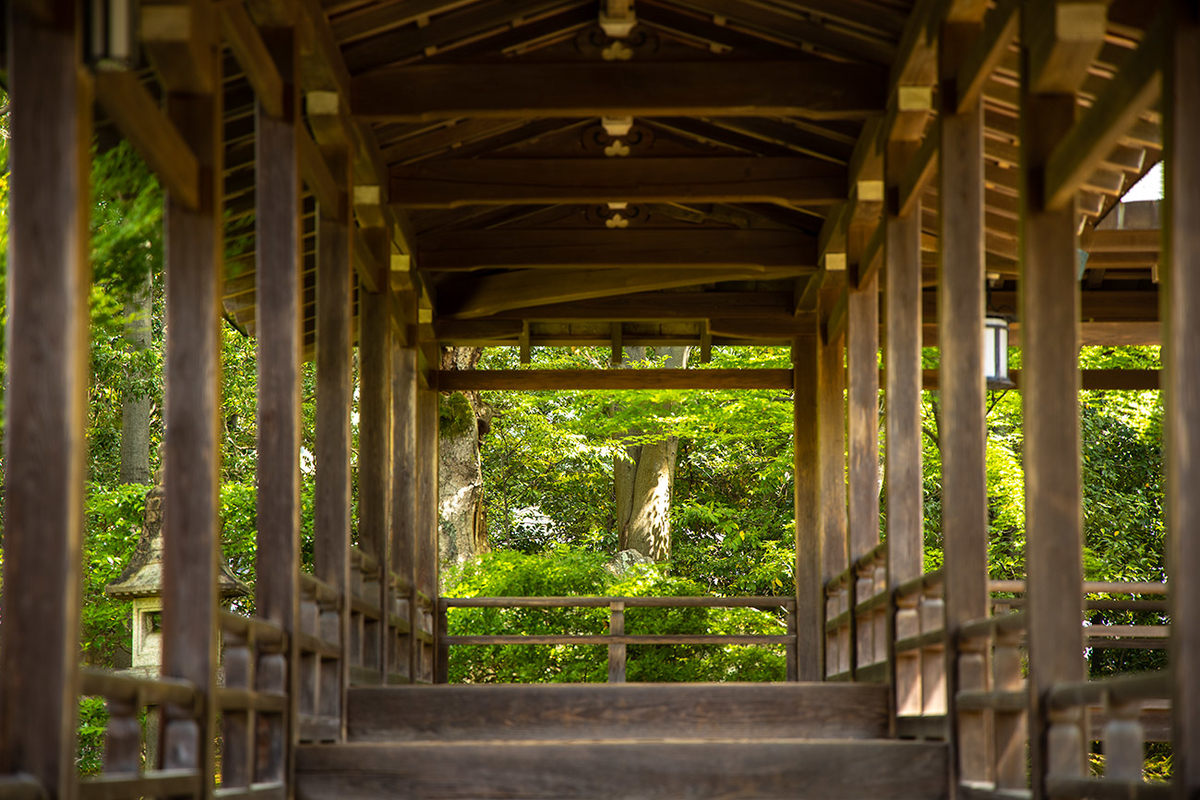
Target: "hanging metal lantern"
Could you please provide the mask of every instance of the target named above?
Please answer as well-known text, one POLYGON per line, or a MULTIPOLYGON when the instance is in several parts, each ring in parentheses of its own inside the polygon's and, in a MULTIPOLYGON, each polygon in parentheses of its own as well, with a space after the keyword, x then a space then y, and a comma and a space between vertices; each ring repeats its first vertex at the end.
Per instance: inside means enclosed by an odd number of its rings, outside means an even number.
POLYGON ((1008 377, 1008 356, 1009 324, 1007 318, 1000 316, 988 316, 985 320, 984 343, 984 366, 987 388, 992 391, 1011 389, 1016 385, 1008 377))
POLYGON ((139 13, 139 0, 87 0, 86 33, 87 59, 94 69, 108 71, 128 70, 136 66, 139 54, 137 40, 139 13))

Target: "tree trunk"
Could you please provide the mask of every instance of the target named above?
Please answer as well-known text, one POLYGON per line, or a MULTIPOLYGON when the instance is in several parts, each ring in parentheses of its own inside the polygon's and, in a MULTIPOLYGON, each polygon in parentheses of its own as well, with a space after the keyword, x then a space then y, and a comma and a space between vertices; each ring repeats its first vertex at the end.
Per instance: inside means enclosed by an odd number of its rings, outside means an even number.
MULTIPOLYGON (((444 409, 439 445, 439 556, 443 564, 461 564, 489 550, 485 523, 482 492, 483 486, 480 449, 481 439, 489 427, 490 411, 481 401, 478 392, 462 392, 440 398, 444 409), (465 398, 466 405, 456 399, 456 395, 465 398)), ((481 348, 447 348, 442 355, 442 370, 474 369, 482 353, 481 348)))
MULTIPOLYGON (((633 549, 658 561, 669 558, 671 550, 671 536, 669 515, 678 448, 678 437, 666 436, 662 440, 628 447, 624 458, 618 457, 614 464, 614 486, 619 550, 633 549)), ((666 368, 686 368, 690 348, 685 347, 657 348, 656 354, 667 356, 666 368)), ((625 349, 630 361, 646 360, 645 348, 631 347, 625 349)))
MULTIPOLYGON (((119 476, 120 483, 151 484, 151 476, 149 459, 151 398, 142 386, 127 387, 122 403, 122 427, 119 476)), ((151 345, 152 287, 152 274, 148 265, 141 285, 131 294, 124 306, 125 321, 124 328, 124 339, 130 351, 135 354, 145 352, 151 345)), ((134 379, 142 376, 135 374, 129 378, 134 379)))

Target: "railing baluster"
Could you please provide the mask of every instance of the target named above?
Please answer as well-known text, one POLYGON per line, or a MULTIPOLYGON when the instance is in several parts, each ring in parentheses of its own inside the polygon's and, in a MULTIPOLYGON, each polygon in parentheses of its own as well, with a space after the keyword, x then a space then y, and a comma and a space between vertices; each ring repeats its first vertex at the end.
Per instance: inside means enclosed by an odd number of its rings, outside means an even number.
MULTIPOLYGON (((608 645, 608 683, 625 683, 626 645, 622 643, 616 643, 608 645)), ((610 612, 609 631, 610 635, 621 635, 625 634, 624 617, 625 603, 620 601, 613 601, 610 605, 610 612)))
MULTIPOLYGON (((996 788, 1026 788, 1026 746, 1027 734, 1026 713, 1024 709, 1017 711, 999 708, 994 711, 993 734, 993 747, 996 788)), ((1020 691, 1024 686, 1020 648, 1022 636, 1021 632, 997 632, 994 638, 994 648, 992 657, 993 685, 997 691, 1020 691)))
POLYGON ((138 717, 139 705, 136 699, 120 698, 107 698, 106 706, 110 716, 105 733, 105 750, 104 771, 108 774, 138 774, 140 770, 142 738, 138 717))
POLYGON ((1142 706, 1141 699, 1122 700, 1107 696, 1106 708, 1107 719, 1104 730, 1105 777, 1110 779, 1140 781, 1143 773, 1145 734, 1139 718, 1142 706))
MULTIPOLYGON (((921 678, 923 714, 927 716, 947 714, 946 662, 943 657, 944 647, 941 643, 927 645, 921 649, 921 678)), ((944 629, 944 613, 945 609, 941 583, 935 583, 926 587, 922 595, 919 611, 921 632, 923 634, 944 629)))
MULTIPOLYGON (((221 756, 221 782, 224 787, 248 787, 253 780, 255 743, 252 734, 255 725, 254 712, 251 708, 225 709, 222 714, 222 728, 223 744, 221 756)), ((225 630, 223 663, 226 689, 249 690, 254 684, 254 666, 251 640, 247 636, 225 630)))

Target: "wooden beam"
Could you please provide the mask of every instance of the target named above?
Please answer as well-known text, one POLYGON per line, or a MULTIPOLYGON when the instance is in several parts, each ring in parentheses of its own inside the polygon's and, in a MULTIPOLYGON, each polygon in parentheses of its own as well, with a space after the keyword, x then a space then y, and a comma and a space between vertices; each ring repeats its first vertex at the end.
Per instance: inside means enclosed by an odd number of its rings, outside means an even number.
POLYGON ((13 102, 10 119, 11 181, 8 278, 9 322, 24 334, 6 336, 5 454, 3 624, 0 651, 0 772, 31 775, 37 788, 30 796, 69 797, 75 793, 78 678, 87 407, 90 267, 87 244, 91 126, 89 82, 80 63, 81 27, 73 1, 37 3, 51 21, 34 16, 25 5, 9 4, 5 10, 8 38, 7 87, 13 102))
POLYGON ((991 74, 1007 53, 1018 32, 1020 0, 1004 0, 988 13, 982 32, 965 57, 955 80, 956 98, 955 109, 961 113, 969 109, 982 94, 983 88, 991 74))
MULTIPOLYGON (((1082 627, 1083 537, 1078 355, 1079 349, 1080 286, 1076 275, 1076 218, 1073 202, 1054 210, 1035 191, 1022 196, 1020 307, 1023 339, 1029 344, 1022 349, 1022 407, 1026 418, 1025 473, 1026 550, 1030 698, 1029 733, 1034 795, 1046 797, 1048 776, 1080 779, 1088 774, 1083 708, 1067 714, 1047 708, 1044 698, 1054 684, 1087 680, 1082 627)), ((1024 187, 1033 186, 1055 148, 1064 143, 1075 119, 1075 97, 1070 94, 1035 94, 1032 81, 1022 85, 1024 187)))
POLYGON ((818 158, 682 158, 617 159, 599 158, 550 159, 447 159, 391 168, 390 203, 407 208, 451 208, 475 205, 497 205, 622 202, 773 203, 796 205, 824 205, 845 198, 846 169, 818 158))
MULTIPOLYGON (((346 222, 322 217, 318 223, 316 360, 317 364, 317 407, 321 409, 317 416, 315 439, 317 469, 314 505, 314 574, 345 598, 350 589, 350 522, 351 518, 350 429, 352 398, 351 349, 352 345, 352 271, 349 232, 346 222)), ((344 696, 348 685, 349 619, 350 602, 343 602, 337 614, 338 626, 333 638, 341 644, 343 657, 333 664, 322 664, 319 715, 338 717, 344 729, 344 696)))
MULTIPOLYGON (((1160 389, 1161 370, 1153 369, 1084 369, 1080 371, 1080 389, 1084 391, 1148 391, 1160 389)), ((939 377, 938 370, 923 370, 922 388, 926 390, 939 390, 939 377)), ((1022 387, 1022 369, 1010 369, 1009 378, 1014 384, 1013 391, 1020 391, 1022 387)))
MULTIPOLYGON (((823 340, 819 348, 819 434, 820 446, 818 456, 820 467, 821 544, 820 549, 822 556, 821 587, 825 585, 847 568, 849 551, 848 534, 846 472, 847 468, 846 437, 847 416, 845 399, 847 379, 845 361, 844 337, 840 336, 830 340, 823 340)), ((830 665, 828 650, 826 656, 826 674, 839 671, 835 665, 830 665)), ((825 295, 837 291, 831 286, 825 295)))
POLYGON ((1025 2, 1022 7, 1022 41, 1027 50, 1027 70, 1031 92, 1043 94, 1073 94, 1079 89, 1103 43, 1106 35, 1108 2, 1104 0, 1053 0, 1049 2, 1025 2))
MULTIPOLYGON (((388 520, 391 465, 391 324, 390 295, 385 291, 370 292, 360 281, 359 290, 359 370, 358 481, 359 521, 358 532, 359 548, 383 566, 390 563, 388 520)), ((363 667, 379 670, 381 678, 387 674, 389 636, 386 620, 375 626, 374 637, 368 630, 363 632, 363 667)), ((382 608, 388 608, 388 580, 382 578, 372 590, 382 608)))
POLYGON ((1169 20, 1164 98, 1166 150, 1164 155, 1166 195, 1169 213, 1164 232, 1166 256, 1163 327, 1165 380, 1165 475, 1169 486, 1166 505, 1167 537, 1167 567, 1181 578, 1171 591, 1172 737, 1173 759, 1177 759, 1172 781, 1176 798, 1200 794, 1200 687, 1193 676, 1200 674, 1200 544, 1195 533, 1200 522, 1200 497, 1194 489, 1200 482, 1195 455, 1200 444, 1200 408, 1195 389, 1196 368, 1200 363, 1200 322, 1194 306, 1200 293, 1200 236, 1195 221, 1200 218, 1200 156, 1195 145, 1195 132, 1200 124, 1200 88, 1195 78, 1200 70, 1200 18, 1193 4, 1178 3, 1168 6, 1169 20))
MULTIPOLYGON (((264 103, 256 108, 255 267, 254 286, 257 357, 257 578, 255 586, 256 615, 281 626, 289 638, 288 664, 298 664, 299 593, 301 488, 298 454, 301 448, 301 373, 304 288, 300 212, 302 206, 299 155, 300 124, 296 100, 296 37, 292 29, 275 29, 270 37, 268 54, 281 75, 281 113, 272 116, 264 103)), ((278 749, 253 780, 285 780, 292 772, 298 728, 299 669, 284 667, 290 700, 278 749)))
POLYGON ((796 611, 795 630, 803 645, 796 648, 797 681, 818 681, 822 676, 822 643, 824 639, 825 602, 821 550, 822 526, 822 473, 828 466, 821 461, 820 420, 820 337, 814 324, 808 334, 794 339, 792 346, 793 371, 789 376, 793 385, 793 459, 796 611))
POLYGON ((220 7, 221 27, 224 38, 245 74, 248 81, 254 90, 256 99, 269 117, 280 117, 284 114, 285 92, 283 79, 258 29, 244 7, 239 4, 228 4, 220 7))
POLYGON ((708 291, 672 292, 648 292, 576 301, 571 303, 542 305, 534 309, 519 309, 498 312, 488 318, 497 320, 586 321, 698 320, 718 318, 770 322, 792 318, 789 294, 785 292, 772 291, 716 292, 708 291))
POLYGON ((867 553, 879 543, 879 495, 878 422, 879 382, 878 378, 879 310, 878 277, 877 272, 858 289, 851 289, 848 293, 846 351, 848 370, 848 454, 850 557, 852 562, 867 553))
MULTIPOLYGON (((167 770, 191 769, 208 776, 215 768, 215 698, 217 675, 217 559, 220 552, 219 475, 220 453, 220 316, 216 313, 221 297, 223 240, 220 184, 223 128, 221 94, 167 94, 167 115, 197 157, 200 174, 207 183, 199 193, 199 205, 192 211, 167 196, 164 217, 164 254, 166 277, 166 313, 172 320, 166 344, 164 440, 162 676, 187 681, 198 688, 199 719, 189 710, 168 706, 163 709, 161 768, 167 770)), ((221 60, 210 51, 194 64, 209 69, 207 77, 197 76, 197 86, 221 87, 221 60)), ((215 50, 215 40, 201 45, 215 50)))
POLYGON ((683 390, 762 389, 791 390, 793 385, 792 370, 782 369, 623 369, 603 370, 522 369, 518 370, 443 370, 438 373, 438 386, 441 391, 513 390, 518 391, 574 390, 683 390))
MULTIPOLYGON (((952 85, 980 26, 965 24, 944 24, 940 40, 939 61, 943 103, 939 116, 939 213, 938 311, 941 381, 940 447, 943 461, 942 477, 946 636, 955 638, 960 624, 987 614, 987 541, 986 432, 983 360, 984 296, 984 148, 982 103, 978 101, 958 114, 952 85)), ((957 722, 957 757, 952 759, 952 782, 981 779, 977 745, 984 721, 981 715, 963 718, 956 713, 955 698, 960 678, 960 654, 950 646, 946 650, 946 684, 947 714, 957 722)), ((964 654, 968 667, 975 654, 964 654)))
POLYGON ((1063 208, 1102 164, 1131 124, 1158 99, 1161 89, 1162 59, 1165 33, 1161 23, 1148 30, 1146 37, 1093 104, 1058 143, 1046 162, 1043 190, 1048 209, 1063 208))
POLYGON ((423 270, 458 270, 583 267, 670 267, 682 269, 705 267, 816 267, 815 243, 811 237, 801 232, 756 230, 588 230, 490 230, 486 231, 456 231, 423 235, 420 239, 420 265, 423 270))
POLYGON ((739 280, 768 280, 795 276, 803 273, 806 268, 717 268, 647 270, 643 269, 594 269, 522 270, 480 277, 456 287, 457 292, 443 294, 438 311, 445 316, 467 319, 489 316, 506 310, 647 291, 739 280))
POLYGON ((94 75, 96 98, 109 118, 139 153, 167 191, 184 207, 195 210, 199 202, 199 168, 196 156, 188 146, 180 132, 166 117, 134 72, 128 71, 100 71, 94 75))
MULTIPOLYGON (((395 337, 392 344, 392 479, 389 562, 393 571, 412 586, 416 586, 416 539, 419 526, 416 516, 417 504, 417 434, 416 425, 417 383, 417 351, 415 336, 402 343, 395 337)), ((406 610, 411 633, 404 642, 404 652, 400 654, 400 670, 411 679, 415 674, 418 621, 421 609, 410 597, 406 610)), ((408 292, 397 296, 396 303, 410 319, 417 320, 416 293, 408 292)))
POLYGON ((140 34, 146 53, 167 90, 186 93, 205 94, 214 92, 218 87, 212 84, 213 61, 217 56, 214 48, 218 40, 214 8, 208 0, 147 0, 141 4, 140 34))
MULTIPOLYGON (((427 386, 418 386, 416 410, 417 458, 415 573, 414 587, 432 599, 439 596, 438 567, 439 526, 438 522, 439 414, 438 369, 440 365, 436 362, 427 364, 431 370, 427 386)), ((418 641, 417 667, 413 678, 431 682, 435 681, 435 661, 436 645, 418 641)), ((436 609, 420 609, 417 620, 426 620, 421 627, 437 628, 432 624, 436 609)))
POLYGON ((548 71, 544 65, 513 63, 477 65, 430 64, 377 70, 354 78, 352 107, 356 117, 370 121, 418 121, 464 117, 717 116, 794 116, 815 119, 861 119, 883 111, 884 74, 877 67, 814 60, 789 62, 652 62, 563 63, 548 71))
POLYGON ((298 133, 298 152, 302 176, 310 192, 316 197, 318 204, 318 212, 321 216, 336 217, 348 214, 345 197, 340 191, 337 183, 320 150, 306 130, 300 129, 298 133))

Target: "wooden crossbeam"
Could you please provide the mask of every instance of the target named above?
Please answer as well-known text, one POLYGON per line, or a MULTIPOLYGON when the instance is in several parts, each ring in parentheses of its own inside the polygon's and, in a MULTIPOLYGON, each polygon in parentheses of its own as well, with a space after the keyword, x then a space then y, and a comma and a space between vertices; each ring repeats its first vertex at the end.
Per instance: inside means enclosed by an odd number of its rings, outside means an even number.
POLYGON ((1004 56, 1017 33, 1019 19, 1018 10, 1019 0, 1003 0, 986 17, 983 31, 964 60, 959 70, 955 85, 957 93, 956 106, 958 113, 964 113, 982 93, 984 84, 1004 56))
POLYGON ((486 205, 680 201, 710 203, 772 202, 797 205, 830 204, 846 197, 846 169, 823 159, 798 157, 794 158, 482 159, 447 159, 391 168, 390 199, 394 205, 413 208, 450 208, 469 205, 486 205))
POLYGON ((653 320, 697 320, 712 319, 772 321, 792 319, 791 295, 787 292, 770 291, 714 292, 673 292, 647 292, 610 297, 588 299, 569 303, 544 305, 531 309, 518 309, 499 312, 488 318, 497 320, 580 321, 631 322, 653 320))
POLYGON ((630 269, 590 269, 522 270, 473 278, 470 282, 456 281, 439 293, 439 312, 445 316, 467 319, 490 316, 506 310, 649 291, 741 280, 770 280, 797 276, 805 272, 807 268, 728 267, 724 268, 650 269, 642 267, 630 269))
POLYGON ((420 239, 419 261, 422 271, 471 270, 499 268, 625 267, 646 266, 683 268, 772 266, 779 267, 816 267, 815 243, 812 237, 800 232, 765 230, 677 230, 513 230, 459 231, 423 235, 420 239))
POLYGON ((816 119, 860 119, 881 113, 884 106, 884 72, 877 67, 814 60, 787 62, 625 62, 556 64, 552 70, 541 64, 508 63, 471 65, 431 64, 384 69, 353 79, 352 109, 358 118, 373 121, 418 121, 464 117, 725 116, 795 116, 816 119))
POLYGON ((1104 0, 1055 0, 1023 4, 1022 35, 1023 41, 1028 50, 1028 79, 1030 90, 1036 94, 1074 93, 1081 85, 1094 59, 1103 44, 1106 32, 1108 3, 1104 0))
POLYGON ((110 72, 102 71, 95 74, 95 90, 97 99, 110 119, 144 159, 149 167, 158 177, 173 199, 190 209, 197 208, 199 201, 199 166, 195 155, 184 140, 176 126, 168 119, 133 72, 110 72))
POLYGON ((224 37, 254 90, 256 98, 269 116, 278 118, 284 114, 284 87, 282 78, 256 26, 244 7, 240 3, 221 6, 221 26, 224 37))
POLYGON ((212 84, 212 63, 216 50, 212 47, 215 23, 212 4, 203 0, 149 0, 142 4, 140 33, 147 54, 167 90, 200 94, 210 93, 216 88, 212 84))
POLYGON ((1043 189, 1047 207, 1060 208, 1071 199, 1075 191, 1085 184, 1119 142, 1122 135, 1159 96, 1161 89, 1161 64, 1165 38, 1162 25, 1154 25, 1142 42, 1107 88, 1058 144, 1047 160, 1043 189))
POLYGON ((767 389, 792 390, 792 371, 788 369, 641 369, 573 370, 464 370, 442 371, 438 372, 438 386, 441 391, 513 390, 524 391, 557 390, 671 390, 767 389))

